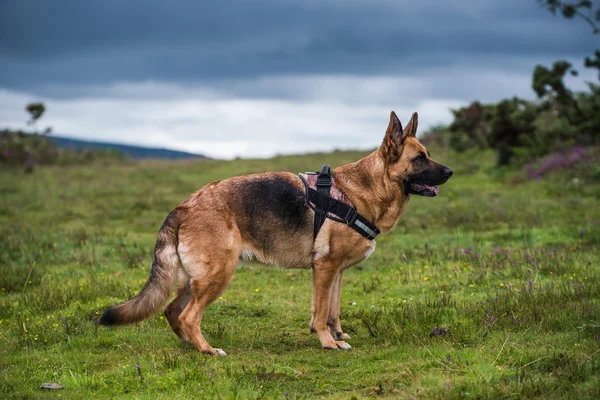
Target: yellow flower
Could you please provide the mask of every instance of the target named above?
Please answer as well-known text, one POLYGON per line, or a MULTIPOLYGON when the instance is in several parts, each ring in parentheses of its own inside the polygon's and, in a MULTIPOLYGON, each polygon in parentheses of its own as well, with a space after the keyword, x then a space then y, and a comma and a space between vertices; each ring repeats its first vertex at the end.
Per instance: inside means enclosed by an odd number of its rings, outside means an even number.
POLYGON ((255 291, 256 292, 258 293, 260 290, 260 288, 256 288, 255 291))
POLYGON ((423 279, 424 281, 428 281, 429 279, 429 277, 424 277, 423 279))

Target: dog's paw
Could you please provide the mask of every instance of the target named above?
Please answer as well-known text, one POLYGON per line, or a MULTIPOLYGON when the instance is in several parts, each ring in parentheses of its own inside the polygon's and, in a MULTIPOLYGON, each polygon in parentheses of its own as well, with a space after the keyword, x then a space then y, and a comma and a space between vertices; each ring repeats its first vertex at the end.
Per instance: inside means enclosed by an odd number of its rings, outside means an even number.
POLYGON ((204 354, 218 356, 227 356, 226 352, 219 348, 214 348, 210 347, 202 350, 200 351, 204 354))
POLYGON ((347 343, 343 341, 336 341, 336 344, 339 349, 343 350, 347 350, 351 349, 351 346, 347 343))
POLYGON ((224 356, 228 356, 227 355, 225 351, 219 348, 216 348, 215 351, 214 355, 224 356))
POLYGON ((341 332, 336 332, 335 335, 332 336, 338 340, 347 340, 351 339, 351 336, 345 333, 341 332))

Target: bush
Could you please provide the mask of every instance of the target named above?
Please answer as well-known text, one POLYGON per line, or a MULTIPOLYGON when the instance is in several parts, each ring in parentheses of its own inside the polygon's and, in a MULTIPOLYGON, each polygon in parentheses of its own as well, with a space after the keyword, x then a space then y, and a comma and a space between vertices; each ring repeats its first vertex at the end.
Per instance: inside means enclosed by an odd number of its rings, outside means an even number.
POLYGON ((550 70, 542 66, 537 66, 534 72, 532 87, 540 98, 536 101, 528 101, 516 97, 502 100, 496 104, 482 104, 476 101, 468 106, 452 111, 455 119, 449 127, 449 144, 455 150, 461 152, 474 147, 482 149, 489 148, 496 150, 498 155, 498 165, 506 165, 517 159, 521 163, 547 154, 559 148, 582 144, 587 145, 600 143, 600 85, 588 82, 589 92, 573 93, 564 86, 563 78, 567 72, 573 72, 569 63, 562 61, 557 61, 550 70))
POLYGON ((57 146, 46 135, 32 134, 21 131, 4 130, 0 132, 0 165, 19 167, 23 167, 28 172, 32 172, 35 165, 50 165, 57 164, 64 165, 89 163, 97 159, 109 159, 113 160, 126 158, 125 156, 117 151, 112 150, 92 151, 88 150, 62 149, 57 146))

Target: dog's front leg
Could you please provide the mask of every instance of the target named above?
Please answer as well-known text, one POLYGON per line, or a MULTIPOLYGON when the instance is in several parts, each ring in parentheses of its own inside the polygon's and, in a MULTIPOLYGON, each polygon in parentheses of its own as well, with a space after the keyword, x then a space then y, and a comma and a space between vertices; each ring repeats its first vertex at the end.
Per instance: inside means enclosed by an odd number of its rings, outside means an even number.
POLYGON ((342 341, 335 341, 328 327, 328 322, 332 292, 332 288, 337 275, 340 271, 339 266, 331 262, 315 262, 313 268, 313 292, 311 329, 318 337, 324 349, 351 349, 350 345, 342 341))
POLYGON ((339 271, 335 278, 332 289, 330 304, 328 323, 331 335, 337 340, 346 340, 351 338, 347 333, 343 333, 340 320, 341 308, 341 297, 342 283, 343 271, 339 271))

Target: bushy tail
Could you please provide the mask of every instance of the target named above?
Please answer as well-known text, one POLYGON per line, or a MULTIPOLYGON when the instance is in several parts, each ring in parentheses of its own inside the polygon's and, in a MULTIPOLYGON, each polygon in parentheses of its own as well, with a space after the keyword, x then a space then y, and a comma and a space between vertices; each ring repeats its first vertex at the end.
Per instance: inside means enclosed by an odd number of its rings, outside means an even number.
POLYGON ((159 231, 155 247, 151 273, 141 292, 133 298, 122 304, 107 309, 100 318, 99 323, 103 325, 121 325, 139 322, 149 317, 159 311, 171 294, 180 264, 180 260, 177 252, 179 220, 177 214, 177 210, 173 210, 167 217, 159 231))

